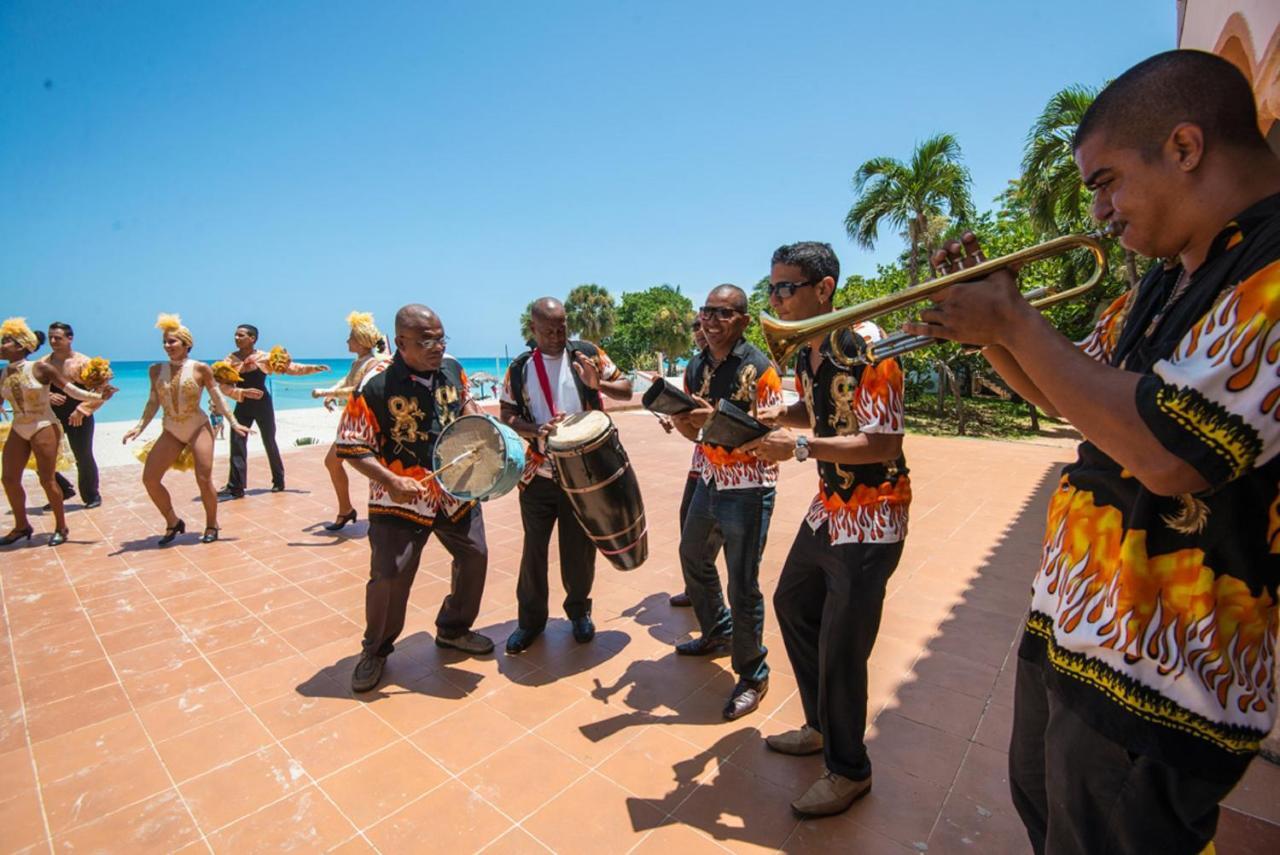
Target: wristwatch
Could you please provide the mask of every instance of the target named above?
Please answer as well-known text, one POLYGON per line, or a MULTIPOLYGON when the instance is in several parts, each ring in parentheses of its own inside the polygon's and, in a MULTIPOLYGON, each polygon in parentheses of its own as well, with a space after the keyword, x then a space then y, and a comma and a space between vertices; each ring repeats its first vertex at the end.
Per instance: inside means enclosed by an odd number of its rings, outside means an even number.
POLYGON ((809 447, 809 439, 805 436, 801 435, 796 437, 795 443, 794 458, 798 461, 802 462, 808 459, 810 450, 809 447))

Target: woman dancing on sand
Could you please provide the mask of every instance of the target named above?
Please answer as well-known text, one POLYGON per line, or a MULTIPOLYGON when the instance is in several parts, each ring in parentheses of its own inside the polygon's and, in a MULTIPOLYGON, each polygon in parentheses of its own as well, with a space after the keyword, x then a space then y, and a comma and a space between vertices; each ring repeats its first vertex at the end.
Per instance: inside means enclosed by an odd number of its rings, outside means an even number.
POLYGON ((207 390, 214 406, 226 419, 232 431, 245 437, 250 431, 237 422, 220 392, 212 368, 188 357, 194 338, 177 316, 161 314, 155 324, 163 333, 163 346, 169 361, 150 366, 150 395, 138 424, 124 436, 123 443, 129 443, 143 432, 159 409, 163 409, 163 431, 145 456, 143 482, 152 501, 165 518, 166 529, 158 544, 164 547, 186 530, 185 522, 177 516, 169 493, 161 481, 168 468, 194 468, 206 519, 206 526, 200 541, 208 544, 218 539, 217 495, 212 478, 214 443, 210 423, 201 407, 202 390, 207 390), (190 462, 179 460, 190 455, 190 462))
POLYGON ((8 545, 25 538, 29 540, 33 533, 25 508, 26 495, 22 483, 23 472, 30 457, 34 455, 39 478, 54 516, 55 530, 47 545, 61 545, 68 537, 62 492, 56 481, 56 467, 63 436, 62 426, 52 408, 50 397, 50 385, 55 383, 71 397, 81 401, 101 401, 109 399, 116 390, 108 385, 100 394, 87 390, 68 380, 61 370, 49 363, 28 361, 27 357, 44 343, 44 333, 31 330, 23 318, 9 318, 0 325, 0 356, 8 363, 0 380, 0 394, 13 410, 14 418, 0 458, 3 485, 15 519, 14 529, 0 540, 0 545, 8 545))
MULTIPOLYGON (((326 409, 332 410, 337 400, 348 398, 359 387, 366 377, 386 367, 390 360, 385 337, 375 324, 372 313, 352 312, 346 317, 351 331, 347 340, 348 351, 356 355, 347 375, 339 385, 331 388, 313 390, 312 397, 323 398, 326 409)), ((356 521, 357 513, 352 504, 349 493, 349 480, 341 460, 337 457, 336 446, 331 445, 323 461, 333 484, 338 504, 336 520, 323 526, 327 531, 335 532, 356 521)))

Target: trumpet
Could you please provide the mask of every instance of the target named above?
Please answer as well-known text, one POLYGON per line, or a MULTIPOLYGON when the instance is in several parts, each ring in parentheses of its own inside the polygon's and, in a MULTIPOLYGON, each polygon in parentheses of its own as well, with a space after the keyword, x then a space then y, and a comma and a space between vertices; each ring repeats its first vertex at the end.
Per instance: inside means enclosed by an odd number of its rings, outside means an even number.
MULTIPOLYGON (((771 356, 779 366, 785 366, 808 341, 823 335, 831 335, 833 351, 841 352, 835 337, 843 330, 931 298, 940 291, 959 283, 982 278, 998 270, 1011 267, 1016 270, 1027 264, 1058 256, 1077 249, 1087 249, 1094 258, 1094 271, 1084 283, 1068 289, 1038 288, 1023 293, 1023 297, 1039 310, 1079 297, 1097 286, 1107 272, 1106 254, 1101 240, 1110 235, 1110 227, 1095 232, 1059 237, 1028 248, 949 273, 901 291, 809 319, 785 322, 762 312, 759 320, 771 356)), ((935 343, 939 340, 928 336, 898 333, 869 344, 854 361, 871 364, 935 343)))

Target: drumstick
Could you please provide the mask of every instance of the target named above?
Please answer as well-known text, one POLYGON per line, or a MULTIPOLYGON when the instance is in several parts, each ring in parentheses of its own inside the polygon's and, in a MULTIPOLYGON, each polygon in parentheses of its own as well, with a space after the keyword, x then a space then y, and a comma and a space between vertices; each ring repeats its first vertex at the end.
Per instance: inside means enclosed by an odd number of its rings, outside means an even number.
POLYGON ((419 483, 426 484, 438 477, 442 473, 455 466, 467 458, 479 452, 482 446, 477 445, 459 454, 448 463, 433 472, 428 474, 425 478, 419 479, 419 483))

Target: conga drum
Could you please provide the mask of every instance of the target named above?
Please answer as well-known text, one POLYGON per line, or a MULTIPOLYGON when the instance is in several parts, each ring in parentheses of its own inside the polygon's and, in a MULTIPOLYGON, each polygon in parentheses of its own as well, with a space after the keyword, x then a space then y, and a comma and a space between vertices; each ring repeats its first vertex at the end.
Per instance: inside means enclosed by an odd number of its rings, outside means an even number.
POLYGON ((432 464, 434 480, 450 494, 463 501, 484 501, 502 496, 517 485, 525 463, 525 446, 523 440, 509 427, 488 416, 469 415, 457 418, 442 430, 434 447, 432 464))
POLYGON ((557 482, 566 493, 576 517, 601 554, 618 570, 630 570, 640 566, 647 557, 647 527, 642 499, 635 474, 610 417, 602 411, 589 411, 570 415, 556 425, 547 438, 546 447, 557 482))

